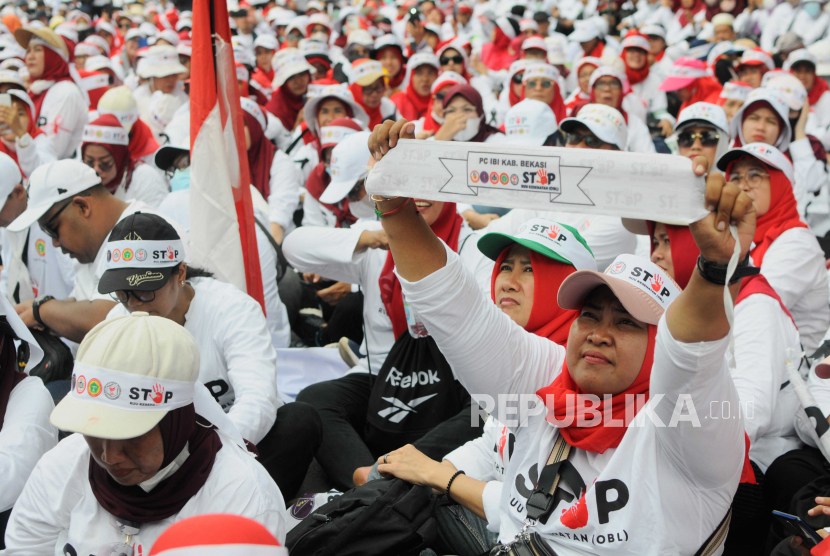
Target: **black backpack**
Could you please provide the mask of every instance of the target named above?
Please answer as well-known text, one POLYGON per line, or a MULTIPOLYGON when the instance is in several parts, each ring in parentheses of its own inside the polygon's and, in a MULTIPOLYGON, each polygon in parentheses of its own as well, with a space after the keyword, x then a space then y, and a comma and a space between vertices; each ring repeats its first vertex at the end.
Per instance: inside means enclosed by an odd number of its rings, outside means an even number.
MULTIPOLYGON (((43 351, 43 358, 35 367, 25 366, 24 370, 28 375, 40 377, 45 384, 59 380, 67 380, 71 378, 74 362, 70 348, 57 336, 48 331, 30 327, 30 332, 43 351)), ((28 343, 22 341, 18 354, 18 364, 27 362, 30 355, 28 343)))
POLYGON ((388 556, 417 554, 432 543, 437 535, 437 524, 433 514, 438 498, 429 487, 414 485, 400 479, 379 479, 348 491, 341 496, 322 506, 291 530, 287 536, 286 545, 292 556, 388 556))

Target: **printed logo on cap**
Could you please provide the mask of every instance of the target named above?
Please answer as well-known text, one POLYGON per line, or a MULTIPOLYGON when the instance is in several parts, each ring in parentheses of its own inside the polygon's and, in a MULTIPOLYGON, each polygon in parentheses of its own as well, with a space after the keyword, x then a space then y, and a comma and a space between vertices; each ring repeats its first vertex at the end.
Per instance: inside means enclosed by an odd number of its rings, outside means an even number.
POLYGON ((156 272, 148 271, 144 273, 135 274, 127 277, 127 281, 130 286, 134 287, 147 282, 151 282, 164 280, 164 275, 160 272, 156 272))
POLYGON ((86 387, 86 378, 82 375, 81 375, 77 377, 76 391, 80 394, 84 392, 86 387))
POLYGON ((116 382, 111 381, 107 383, 104 387, 104 394, 107 398, 111 400, 115 400, 119 398, 121 394, 121 389, 120 385, 116 382))
POLYGON ((83 372, 90 374, 94 373, 95 377, 86 382, 84 375, 78 375, 76 387, 71 391, 72 397, 79 401, 107 405, 113 407, 138 411, 155 411, 159 409, 174 409, 192 403, 194 383, 136 374, 93 366, 77 361, 76 366, 83 372))
POLYGON ((87 391, 90 397, 96 397, 101 394, 102 388, 101 382, 97 379, 94 378, 89 381, 87 388, 87 391))
POLYGON ((124 128, 101 126, 97 126, 88 125, 84 129, 82 142, 87 143, 97 143, 119 145, 125 146, 129 145, 129 138, 128 133, 124 128))
POLYGON ((352 74, 355 82, 360 79, 368 75, 375 73, 383 73, 383 68, 381 62, 372 60, 358 64, 357 66, 352 67, 352 74))
POLYGON ((678 297, 681 291, 671 278, 661 268, 647 260, 633 255, 621 255, 605 270, 605 274, 624 281, 635 286, 647 294, 649 298, 657 302, 660 307, 664 310, 678 297))
POLYGON ((290 512, 292 517, 298 520, 302 520, 308 517, 313 512, 315 505, 315 495, 306 495, 297 500, 292 506, 290 512))
POLYGON ((544 218, 536 218, 530 220, 521 226, 515 235, 516 239, 524 239, 532 241, 549 250, 553 251, 565 259, 571 262, 577 270, 596 270, 596 262, 589 251, 576 237, 572 232, 563 225, 544 218))

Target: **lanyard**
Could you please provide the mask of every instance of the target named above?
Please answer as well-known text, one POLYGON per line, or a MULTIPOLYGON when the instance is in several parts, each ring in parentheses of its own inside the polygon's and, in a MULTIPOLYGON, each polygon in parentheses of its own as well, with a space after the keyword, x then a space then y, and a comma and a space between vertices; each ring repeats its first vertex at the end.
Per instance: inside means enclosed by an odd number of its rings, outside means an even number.
POLYGON ((559 432, 546 464, 541 473, 535 489, 527 499, 527 518, 526 525, 540 521, 545 522, 555 507, 557 502, 555 494, 560 481, 564 479, 573 492, 575 497, 579 498, 586 486, 582 478, 574 466, 568 459, 571 451, 571 447, 559 432))

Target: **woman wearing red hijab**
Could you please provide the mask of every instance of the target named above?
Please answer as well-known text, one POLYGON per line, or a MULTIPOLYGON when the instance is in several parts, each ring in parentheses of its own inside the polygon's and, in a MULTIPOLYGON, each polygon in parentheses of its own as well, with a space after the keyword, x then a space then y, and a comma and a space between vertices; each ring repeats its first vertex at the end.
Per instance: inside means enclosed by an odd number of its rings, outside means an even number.
POLYGON ((361 106, 369 117, 369 130, 386 119, 396 119, 398 113, 397 106, 390 99, 386 97, 387 81, 382 64, 378 61, 366 59, 358 59, 353 62, 349 88, 355 101, 361 106))
POLYGON ((463 41, 456 37, 445 42, 437 49, 436 54, 439 60, 441 73, 451 71, 463 76, 468 82, 471 78, 467 69, 469 62, 466 51, 463 46, 463 41))
POLYGON ((680 111, 698 102, 704 102, 716 104, 723 88, 717 80, 708 75, 705 63, 699 60, 685 57, 681 57, 675 61, 670 70, 668 75, 659 86, 659 90, 665 92, 675 91, 682 102, 680 111))
POLYGON ((407 63, 403 53, 403 47, 395 35, 390 33, 379 38, 375 41, 374 48, 372 52, 372 58, 381 62, 382 66, 388 73, 388 88, 390 97, 398 92, 403 90, 406 75, 408 74, 407 63))
POLYGON ((520 25, 513 17, 503 16, 497 19, 490 42, 483 45, 481 57, 482 61, 489 70, 497 71, 508 69, 511 63, 519 57, 520 52, 511 49, 511 41, 517 38, 520 32, 520 25))
POLYGON ((443 109, 443 105, 446 94, 449 90, 458 85, 466 85, 467 81, 460 75, 454 72, 444 72, 432 83, 430 100, 425 114, 423 118, 415 122, 416 128, 416 133, 419 138, 424 139, 433 136, 445 121, 443 109))
POLYGON ((27 49, 26 64, 29 71, 31 82, 29 93, 35 106, 34 115, 35 121, 54 144, 57 159, 68 158, 75 152, 80 142, 87 119, 87 103, 81 90, 70 75, 69 60, 69 52, 62 38, 47 28, 32 29, 20 28, 15 33, 15 37, 20 45, 27 49))
POLYGON ((672 38, 672 41, 677 41, 696 36, 702 29, 703 23, 705 23, 706 5, 703 0, 673 0, 672 10, 676 13, 666 29, 666 36, 672 38))
POLYGON ((641 116, 630 113, 626 108, 632 107, 644 113, 645 108, 642 102, 635 94, 631 93, 625 74, 617 71, 609 66, 603 66, 592 73, 590 81, 591 94, 589 102, 601 104, 617 109, 623 116, 627 123, 628 135, 628 145, 627 150, 633 152, 652 153, 656 152, 649 130, 641 116))
POLYGON ((136 200, 141 201, 154 208, 159 206, 169 192, 169 188, 160 173, 143 162, 133 160, 130 154, 128 133, 114 115, 106 114, 95 120, 85 127, 81 149, 81 155, 84 163, 95 170, 110 193, 122 200, 136 200))
POLYGON ((806 352, 812 353, 818 348, 830 323, 830 310, 826 302, 828 284, 823 252, 810 228, 800 219, 792 185, 794 173, 793 166, 784 154, 766 143, 751 143, 745 146, 728 151, 718 160, 717 167, 726 173, 726 178, 741 186, 754 201, 758 218, 751 255, 754 266, 761 268, 761 272, 779 296, 793 317, 798 328, 806 352))
POLYGON ((274 56, 275 76, 273 83, 274 91, 265 108, 279 119, 284 129, 290 132, 294 130, 300 122, 298 117, 303 108, 311 77, 311 73, 315 71, 314 67, 309 64, 299 50, 291 48, 282 51, 274 56))
POLYGON ((660 123, 664 136, 668 137, 671 133, 675 119, 668 112, 668 102, 665 92, 658 90, 662 80, 659 71, 651 72, 648 60, 648 54, 651 48, 648 37, 641 34, 635 30, 631 30, 622 42, 622 51, 621 58, 625 66, 625 72, 632 91, 646 106, 647 114, 652 115, 660 123))
POLYGON ((544 63, 530 63, 526 67, 522 77, 523 97, 541 101, 549 105, 556 117, 557 123, 567 118, 566 109, 559 86, 559 72, 554 66, 544 63))
MULTIPOLYGON (((612 522, 627 533, 625 552, 657 556, 672 551, 693 555, 720 526, 728 513, 747 458, 742 421, 702 420, 661 427, 645 418, 641 427, 632 424, 644 403, 666 424, 681 396, 697 408, 720 402, 739 403, 725 360, 731 332, 723 302, 724 286, 697 272, 682 293, 664 271, 646 259, 621 254, 604 274, 583 269, 564 279, 556 298, 561 309, 580 311, 570 329, 566 347, 529 333, 482 299, 479 285, 457 255, 447 250, 419 220, 406 198, 377 200, 380 212, 397 211, 382 221, 407 303, 431 334, 462 383, 481 393, 478 400, 492 400, 487 409, 515 434, 513 457, 505 471, 498 510, 500 539, 508 543, 525 529, 558 553, 566 553, 596 535, 612 522), (539 494, 529 503, 535 484, 545 493, 553 491, 555 470, 547 467, 552 453, 566 461, 559 485, 568 495, 539 494), (534 392, 546 407, 530 409, 534 392), (605 514, 603 502, 613 500, 615 509, 605 514), (705 478, 705 486, 688 477, 705 478)), ((712 173, 707 184, 713 203, 731 213, 731 200, 737 192, 742 206, 724 220, 735 219, 742 231, 739 258, 746 258, 755 224, 748 196, 718 182, 712 173)), ((724 266, 736 247, 728 230, 717 231, 715 213, 710 213, 693 230, 703 258, 724 266)), ((381 159, 398 138, 411 136, 411 126, 400 122, 374 130, 369 142, 374 160, 381 159)), ((381 473, 393 471, 400 461, 393 451, 378 468, 381 473)), ((617 545, 592 548, 598 556, 619 553, 617 545)))
POLYGON ((594 57, 587 56, 582 58, 576 63, 575 68, 578 82, 578 86, 569 96, 565 101, 567 117, 572 117, 575 113, 575 108, 589 102, 591 93, 590 80, 591 76, 595 70, 603 65, 601 60, 594 57))
POLYGON ((56 160, 54 145, 42 131, 36 126, 34 115, 34 104, 30 98, 25 92, 15 89, 11 89, 6 92, 12 96, 12 107, 0 106, 0 122, 5 123, 8 127, 0 137, 0 151, 6 154, 16 162, 24 177, 29 176, 40 165, 56 160))
POLYGON ((405 90, 394 94, 390 98, 396 105, 401 116, 411 121, 415 121, 427 115, 431 97, 430 93, 432 85, 438 77, 440 68, 437 57, 430 53, 416 53, 408 60, 406 72, 407 76, 405 90))

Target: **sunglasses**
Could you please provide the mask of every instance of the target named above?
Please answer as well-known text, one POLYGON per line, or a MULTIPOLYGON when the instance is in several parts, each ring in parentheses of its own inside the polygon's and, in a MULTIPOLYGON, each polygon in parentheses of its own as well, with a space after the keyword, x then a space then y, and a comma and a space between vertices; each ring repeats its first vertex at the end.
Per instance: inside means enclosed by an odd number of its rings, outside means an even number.
POLYGON ((527 87, 533 89, 537 88, 537 85, 544 89, 548 89, 552 87, 553 83, 548 80, 539 80, 539 81, 531 79, 527 81, 527 87))
POLYGON ((519 72, 519 73, 514 74, 512 78, 512 82, 517 85, 521 85, 522 84, 523 76, 523 72, 519 72))
POLYGON ((461 55, 457 55, 453 56, 441 56, 439 60, 441 66, 447 65, 451 63, 458 64, 462 64, 464 60, 461 55))
POLYGON ((685 148, 692 147, 697 139, 700 139, 702 146, 707 147, 717 147, 720 137, 718 133, 714 131, 707 131, 700 133, 694 133, 685 131, 678 134, 677 142, 680 147, 685 148))
POLYGON ((567 144, 573 146, 580 145, 583 141, 587 147, 591 149, 599 149, 606 143, 592 134, 566 133, 567 144))
POLYGON ((122 304, 126 304, 131 296, 138 301, 144 303, 152 302, 155 298, 155 291, 150 291, 120 290, 109 293, 110 297, 115 301, 122 304))
POLYGON ((446 93, 447 92, 439 92, 434 95, 434 99, 441 102, 445 99, 446 93))
POLYGON ((71 204, 75 197, 86 197, 91 195, 91 193, 85 193, 76 195, 68 199, 66 203, 57 211, 52 216, 45 224, 39 224, 41 230, 51 238, 57 240, 59 239, 58 229, 52 225, 63 211, 71 204))

